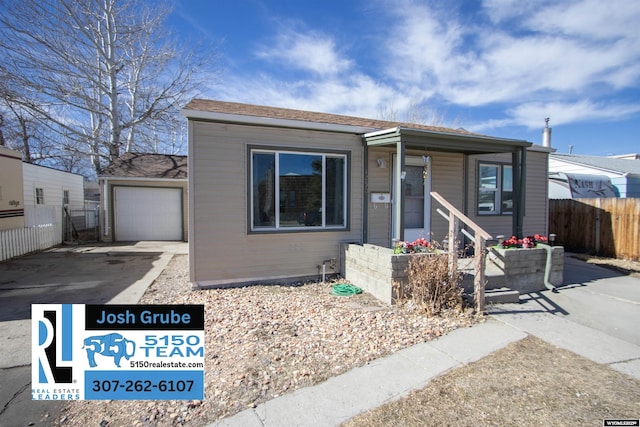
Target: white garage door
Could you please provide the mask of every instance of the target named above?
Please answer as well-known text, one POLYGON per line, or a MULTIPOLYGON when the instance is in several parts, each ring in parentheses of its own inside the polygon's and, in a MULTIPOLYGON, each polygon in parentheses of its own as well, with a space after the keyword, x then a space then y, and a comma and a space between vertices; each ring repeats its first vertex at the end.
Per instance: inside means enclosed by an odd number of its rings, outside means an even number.
POLYGON ((115 187, 115 240, 120 241, 161 240, 183 240, 182 219, 182 189, 139 187, 115 187))

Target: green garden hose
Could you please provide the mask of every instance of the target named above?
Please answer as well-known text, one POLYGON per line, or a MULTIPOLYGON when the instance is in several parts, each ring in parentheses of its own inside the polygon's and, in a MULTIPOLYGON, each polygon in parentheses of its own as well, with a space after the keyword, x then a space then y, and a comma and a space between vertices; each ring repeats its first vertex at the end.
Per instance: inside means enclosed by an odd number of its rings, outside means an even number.
POLYGON ((346 283, 339 283, 332 286, 332 294, 338 296, 349 296, 362 293, 362 289, 356 286, 346 283))

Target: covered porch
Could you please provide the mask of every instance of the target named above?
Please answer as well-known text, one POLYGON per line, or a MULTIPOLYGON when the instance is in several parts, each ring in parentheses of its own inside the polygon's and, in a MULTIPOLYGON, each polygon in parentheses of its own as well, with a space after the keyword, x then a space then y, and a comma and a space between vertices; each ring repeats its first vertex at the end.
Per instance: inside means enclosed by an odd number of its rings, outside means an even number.
MULTIPOLYGON (((462 232, 472 243, 474 256, 474 297, 479 311, 484 311, 485 260, 486 242, 494 237, 483 228, 478 192, 484 178, 480 172, 472 172, 480 169, 471 159, 489 156, 499 158, 510 170, 510 206, 507 213, 499 210, 492 220, 500 224, 505 234, 523 235, 526 193, 527 149, 533 144, 526 141, 485 136, 462 132, 441 132, 400 126, 363 135, 365 150, 365 165, 364 242, 390 248, 403 241, 411 241, 421 237, 431 241, 447 242, 450 271, 458 268, 458 252, 464 240, 458 233, 462 232), (379 231, 386 226, 387 238, 379 231), (380 215, 379 210, 390 211, 385 215, 380 215), (388 193, 379 189, 386 188, 388 193)), ((392 299, 387 283, 395 280, 381 280, 381 290, 392 299)), ((503 177, 494 175, 496 187, 503 177)), ((493 205, 503 203, 498 195, 493 205)), ((398 270, 392 261, 392 275, 398 270)))
POLYGON ((396 242, 411 240, 416 236, 437 240, 444 239, 448 234, 448 224, 439 219, 438 211, 442 206, 438 203, 432 203, 431 193, 436 192, 463 214, 476 213, 472 202, 476 200, 475 187, 470 188, 469 182, 476 182, 478 178, 469 175, 470 159, 475 155, 495 154, 502 156, 511 167, 512 175, 513 206, 510 215, 501 215, 500 220, 510 227, 503 232, 518 235, 523 234, 527 156, 527 148, 533 144, 526 141, 485 136, 462 132, 455 133, 400 127, 363 134, 365 149, 365 165, 364 242, 390 247, 396 242), (379 210, 386 211, 386 215, 380 214, 379 210))

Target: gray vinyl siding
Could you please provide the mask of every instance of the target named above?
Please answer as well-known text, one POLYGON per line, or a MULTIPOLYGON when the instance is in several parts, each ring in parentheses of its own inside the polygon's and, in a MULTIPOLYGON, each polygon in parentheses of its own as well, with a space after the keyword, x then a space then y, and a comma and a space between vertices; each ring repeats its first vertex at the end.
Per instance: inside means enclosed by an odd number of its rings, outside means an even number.
POLYGON ((549 204, 548 197, 548 153, 529 150, 527 153, 526 196, 526 201, 523 231, 525 235, 530 235, 539 234, 548 235, 548 208, 549 204))
MULTIPOLYGON (((464 195, 464 155, 460 153, 432 152, 432 175, 433 173, 432 191, 437 192, 459 210, 463 211, 464 195)), ((440 209, 446 213, 447 211, 434 200, 432 202, 432 240, 441 243, 448 234, 448 221, 435 210, 440 209)))
POLYGON ((336 133, 191 121, 190 126, 190 185, 191 231, 190 237, 191 281, 202 286, 211 286, 247 282, 268 281, 318 275, 323 261, 339 257, 340 242, 362 242, 363 152, 361 139, 357 135, 336 133), (248 149, 261 147, 283 149, 306 149, 317 152, 334 150, 350 152, 349 175, 348 229, 333 231, 295 231, 264 233, 249 233, 248 167, 248 149))
MULTIPOLYGON (((547 234, 548 204, 548 190, 547 181, 548 153, 529 150, 527 152, 525 205, 523 231, 524 235, 547 234)), ((511 153, 500 153, 498 154, 469 156, 469 172, 467 178, 469 193, 469 202, 466 215, 469 217, 486 231, 493 236, 502 235, 509 237, 513 232, 513 222, 512 215, 477 215, 477 169, 480 161, 511 164, 512 158, 511 153)))
POLYGON ((368 205, 367 242, 378 246, 391 247, 391 239, 392 203, 371 203, 371 193, 391 193, 392 189, 391 171, 393 170, 392 164, 393 152, 389 150, 376 149, 370 149, 368 161, 368 193, 366 197, 368 205), (378 159, 383 159, 385 163, 385 167, 381 169, 378 165, 378 159))

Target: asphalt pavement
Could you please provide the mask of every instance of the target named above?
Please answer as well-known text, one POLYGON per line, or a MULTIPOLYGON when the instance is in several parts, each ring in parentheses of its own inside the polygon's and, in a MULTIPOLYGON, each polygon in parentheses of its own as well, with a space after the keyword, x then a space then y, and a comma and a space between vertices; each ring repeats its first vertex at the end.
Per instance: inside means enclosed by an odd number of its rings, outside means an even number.
POLYGON ((31 304, 39 303, 46 304, 65 303, 88 304, 136 304, 148 286, 156 279, 176 253, 187 253, 187 243, 169 242, 141 242, 133 244, 101 244, 89 246, 64 246, 0 262, 0 427, 25 426, 52 426, 62 404, 56 401, 35 401, 31 399, 31 304))

